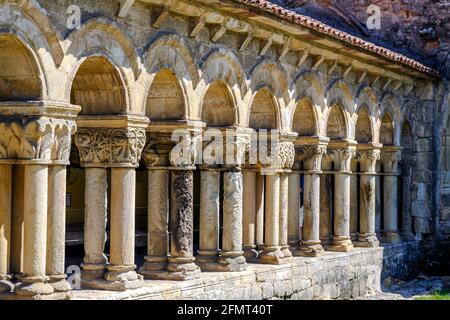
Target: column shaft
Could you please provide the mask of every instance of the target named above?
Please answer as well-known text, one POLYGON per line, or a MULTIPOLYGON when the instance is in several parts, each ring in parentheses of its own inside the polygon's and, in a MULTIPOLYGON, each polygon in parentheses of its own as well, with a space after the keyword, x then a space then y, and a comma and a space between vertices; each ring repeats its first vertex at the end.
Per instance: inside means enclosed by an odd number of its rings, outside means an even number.
POLYGON ((246 269, 246 261, 242 249, 242 226, 243 190, 243 179, 241 171, 228 171, 224 173, 224 186, 223 221, 223 227, 222 250, 220 256, 219 262, 227 267, 228 271, 240 271, 246 269))
POLYGON ((411 196, 410 192, 411 184, 411 176, 403 176, 402 179, 403 186, 402 187, 402 223, 401 234, 404 239, 408 240, 412 240, 415 238, 412 227, 411 204, 411 196))
POLYGON ((280 240, 279 244, 285 258, 289 258, 293 256, 289 249, 288 240, 288 209, 289 179, 289 175, 283 172, 280 176, 280 213, 279 234, 280 240))
MULTIPOLYGON (((352 241, 353 241, 357 240, 358 228, 358 218, 359 220, 358 203, 359 199, 358 198, 358 175, 354 174, 351 174, 350 191, 350 233, 352 241)), ((356 172, 356 165, 352 166, 352 171, 355 170, 356 172)))
POLYGON ((107 236, 106 234, 107 216, 107 190, 108 186, 107 175, 107 170, 104 168, 85 168, 85 211, 84 234, 84 246, 85 254, 84 258, 82 278, 86 279, 103 278, 104 272, 108 261, 104 253, 105 244, 107 236))
POLYGON ((300 200, 300 174, 289 174, 289 184, 288 207, 288 242, 291 250, 295 252, 297 250, 300 243, 300 200))
POLYGON ((140 273, 147 277, 151 275, 152 271, 160 270, 164 270, 167 266, 169 239, 168 227, 169 211, 169 170, 152 170, 148 170, 148 240, 146 261, 140 273))
POLYGON ((171 170, 171 200, 170 205, 171 241, 169 263, 167 269, 170 273, 166 279, 181 280, 188 280, 200 277, 200 268, 194 263, 195 259, 193 256, 193 174, 192 170, 171 170))
POLYGON ((307 173, 304 177, 304 218, 301 249, 300 254, 304 256, 319 256, 323 251, 320 239, 320 175, 313 173, 307 173))
POLYGON ((347 251, 351 250, 353 246, 350 237, 350 186, 351 174, 340 172, 336 172, 335 176, 334 213, 334 231, 330 248, 331 251, 347 251))
POLYGON ((377 233, 381 233, 382 227, 382 222, 381 224, 382 219, 382 215, 381 196, 382 198, 381 191, 381 187, 382 179, 380 175, 376 175, 376 183, 375 181, 376 187, 376 201, 375 222, 375 229, 377 233))
POLYGON ((364 174, 360 176, 360 231, 358 236, 358 240, 355 244, 355 246, 370 247, 377 247, 379 243, 377 238, 375 229, 376 219, 375 215, 376 209, 376 176, 368 174, 364 174))
POLYGON ((198 255, 196 259, 202 270, 206 271, 207 267, 205 264, 217 262, 219 247, 219 234, 220 197, 220 171, 201 171, 200 210, 200 238, 198 255))
POLYGON ((65 268, 65 244, 66 222, 66 167, 61 165, 49 166, 49 173, 48 190, 49 194, 48 201, 47 240, 47 248, 46 271, 55 290, 64 292, 70 290, 70 287, 66 281, 65 268))
POLYGON ((279 242, 279 212, 280 206, 279 202, 280 198, 280 175, 277 173, 269 173, 266 177, 265 195, 266 199, 265 204, 265 228, 264 251, 260 254, 261 262, 266 263, 277 264, 281 263, 284 256, 280 249, 279 242))
POLYGON ((243 189, 244 194, 243 199, 243 244, 244 254, 246 258, 253 258, 257 256, 256 245, 256 192, 257 194, 256 185, 256 171, 245 170, 243 174, 243 189))
POLYGON ((333 196, 332 187, 332 182, 333 176, 329 174, 322 174, 320 181, 320 239, 323 245, 330 245, 331 241, 332 231, 332 213, 333 203, 332 194, 333 196))
POLYGON ((9 278, 10 268, 10 263, 11 223, 12 192, 12 165, 4 164, 0 164, 0 280, 9 278))
POLYGON ((395 242, 399 240, 398 229, 398 214, 397 201, 398 203, 397 194, 397 183, 398 179, 396 175, 383 175, 384 202, 383 200, 384 216, 384 226, 383 230, 384 238, 386 242, 395 242))
POLYGON ((256 243, 258 251, 263 249, 264 243, 264 227, 265 205, 265 176, 257 172, 256 179, 256 236, 256 243))
POLYGON ((46 276, 46 254, 47 232, 48 189, 48 165, 25 165, 25 196, 24 210, 25 214, 24 219, 24 255, 23 276, 21 277, 23 282, 20 286, 16 288, 16 293, 20 295, 33 296, 37 294, 48 295, 54 292, 53 287, 47 283, 48 279, 46 276))
POLYGON ((13 196, 12 210, 11 243, 11 272, 15 274, 19 274, 23 272, 23 259, 24 227, 24 217, 25 187, 25 174, 24 176, 25 169, 25 165, 14 165, 13 172, 13 196))

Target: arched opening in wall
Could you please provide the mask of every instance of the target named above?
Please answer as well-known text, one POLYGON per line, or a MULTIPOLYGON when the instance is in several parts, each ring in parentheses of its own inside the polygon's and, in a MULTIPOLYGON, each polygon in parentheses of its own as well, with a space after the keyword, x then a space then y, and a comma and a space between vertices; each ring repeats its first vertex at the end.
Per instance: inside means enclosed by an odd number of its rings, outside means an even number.
POLYGON ((369 110, 365 107, 363 108, 362 108, 358 115, 357 121, 356 123, 355 138, 358 143, 368 143, 373 141, 372 134, 372 127, 370 119, 369 110))
POLYGON ((154 78, 148 93, 146 104, 146 116, 150 118, 151 121, 172 120, 177 120, 182 119, 184 115, 185 103, 184 95, 179 82, 175 74, 171 70, 165 69, 157 73, 154 78))
POLYGON ((40 100, 42 96, 42 90, 38 67, 34 58, 26 46, 16 37, 12 35, 0 35, 0 101, 17 101, 40 100))
MULTIPOLYGON (((104 57, 89 57, 79 67, 72 83, 70 99, 72 104, 80 105, 82 109, 79 115, 84 116, 98 116, 117 115, 126 112, 127 108, 126 90, 125 85, 117 69, 104 57)), ((84 256, 83 240, 85 205, 85 169, 80 166, 80 161, 77 147, 73 143, 68 170, 66 205, 67 227, 67 257, 80 258, 84 256)), ((111 194, 111 169, 107 169, 108 190, 107 195, 107 210, 108 220, 107 232, 109 235, 109 230, 111 194)), ((107 242, 105 252, 109 252, 109 242, 107 242)))
POLYGON ((87 59, 82 63, 77 72, 72 84, 71 97, 71 103, 82 106, 81 115, 114 115, 126 112, 126 89, 118 71, 106 58, 100 57, 92 57, 87 59))
POLYGON ((336 105, 331 108, 328 118, 327 125, 327 135, 330 140, 338 140, 346 138, 346 123, 344 114, 342 108, 336 105))
POLYGON ((210 86, 207 91, 204 97, 202 109, 202 121, 204 121, 208 127, 221 127, 233 125, 235 121, 234 116, 234 106, 233 99, 227 85, 220 81, 214 81, 210 86))
POLYGON ((293 123, 293 131, 299 134, 299 136, 312 136, 316 135, 316 118, 314 112, 313 107, 310 101, 306 98, 302 98, 298 103, 294 114, 293 123))
POLYGON ((249 126, 253 129, 257 130, 262 129, 278 129, 277 120, 277 111, 276 104, 273 96, 266 87, 259 90, 254 98, 251 108, 249 126))
POLYGON ((398 209, 398 225, 402 236, 410 240, 413 238, 413 221, 411 213, 411 194, 412 174, 412 170, 414 166, 415 160, 413 145, 412 131, 409 123, 405 120, 402 126, 401 135, 402 154, 400 164, 400 181, 398 191, 398 199, 400 199, 398 209))
POLYGON ((388 146, 393 145, 394 141, 394 133, 393 122, 391 117, 389 113, 385 113, 382 119, 382 120, 380 128, 380 141, 384 146, 388 146))

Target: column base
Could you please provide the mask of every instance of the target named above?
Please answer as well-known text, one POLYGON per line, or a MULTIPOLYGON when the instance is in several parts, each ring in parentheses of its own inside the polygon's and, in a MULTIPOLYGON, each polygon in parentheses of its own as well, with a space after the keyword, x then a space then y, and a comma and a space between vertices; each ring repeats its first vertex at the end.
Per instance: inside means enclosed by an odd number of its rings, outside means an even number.
POLYGON ((412 241, 416 239, 416 237, 414 233, 410 231, 408 231, 402 232, 401 230, 400 235, 401 239, 407 241, 412 241))
POLYGON ((148 274, 147 278, 155 280, 164 280, 185 281, 199 279, 201 276, 201 271, 199 267, 194 262, 195 258, 191 257, 187 258, 182 258, 178 257, 176 258, 168 257, 168 264, 166 270, 156 271, 148 274))
POLYGON ((159 272, 165 270, 166 270, 168 262, 168 257, 166 256, 159 257, 151 256, 146 256, 145 259, 146 261, 139 271, 140 274, 144 276, 144 278, 151 278, 151 274, 155 272, 159 272))
POLYGON ((369 233, 365 234, 359 234, 358 239, 357 241, 353 242, 354 246, 357 247, 379 247, 379 241, 375 233, 369 233))
POLYGON ((244 256, 244 252, 242 251, 222 251, 218 260, 219 264, 221 265, 225 272, 236 272, 243 271, 247 269, 247 265, 246 260, 244 256))
POLYGON ((17 295, 26 297, 28 299, 37 300, 41 300, 43 296, 47 296, 54 293, 54 288, 48 283, 49 279, 48 277, 37 276, 35 277, 23 277, 19 280, 22 282, 15 287, 15 292, 17 295))
POLYGON ((268 264, 277 264, 275 265, 284 264, 288 262, 289 262, 290 258, 285 259, 283 253, 278 246, 267 246, 261 253, 259 257, 259 263, 268 264))
POLYGON ((200 268, 202 272, 214 272, 221 271, 223 270, 218 270, 220 266, 218 262, 218 251, 216 250, 198 250, 198 256, 195 257, 195 264, 200 268))
POLYGON ((359 240, 358 239, 358 233, 354 232, 356 233, 351 233, 351 236, 350 237, 352 242, 355 241, 359 240))
POLYGON ((322 246, 320 241, 302 241, 302 242, 299 248, 298 253, 299 256, 310 257, 318 257, 322 255, 324 251, 324 249, 322 246))
POLYGON ((244 252, 244 256, 248 262, 256 262, 258 258, 259 254, 255 245, 249 245, 243 247, 244 252))
POLYGON ((11 281, 12 279, 12 277, 8 275, 0 275, 0 294, 2 293, 6 293, 11 292, 14 290, 14 286, 11 281))
POLYGON ((105 281, 106 279, 105 288, 106 290, 117 291, 123 291, 137 289, 143 287, 143 276, 138 274, 137 274, 135 270, 136 266, 125 265, 121 266, 117 265, 110 265, 107 267, 108 271, 105 275, 105 281))
POLYGON ((55 292, 66 293, 68 293, 73 289, 67 281, 67 276, 65 275, 50 275, 49 278, 50 278, 49 283, 53 288, 55 292))
POLYGON ((289 247, 287 246, 285 246, 281 248, 281 250, 283 254, 285 259, 291 259, 293 256, 292 252, 291 252, 289 247))
POLYGON ((104 278, 106 271, 107 264, 90 264, 85 263, 81 264, 82 269, 83 269, 81 273, 81 284, 83 288, 91 289, 90 288, 89 283, 93 280, 97 280, 104 279, 104 278))
POLYGON ((328 247, 329 252, 330 251, 337 252, 348 252, 352 250, 353 249, 353 245, 351 240, 349 236, 338 236, 332 238, 331 243, 328 247))
POLYGON ((388 243, 392 243, 393 244, 401 242, 400 236, 399 233, 395 232, 388 232, 384 231, 381 238, 382 242, 388 243))

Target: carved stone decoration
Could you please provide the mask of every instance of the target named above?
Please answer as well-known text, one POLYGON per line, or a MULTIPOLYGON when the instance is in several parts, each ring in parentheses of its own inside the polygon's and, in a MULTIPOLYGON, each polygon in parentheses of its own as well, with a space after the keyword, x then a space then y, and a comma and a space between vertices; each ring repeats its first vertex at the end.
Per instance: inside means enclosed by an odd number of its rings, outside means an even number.
POLYGON ((198 149, 201 144, 202 139, 201 135, 196 134, 187 130, 181 130, 184 132, 177 134, 180 138, 180 142, 175 142, 175 147, 171 150, 169 159, 172 166, 175 167, 190 167, 196 164, 198 153, 198 149))
POLYGON ((258 157, 259 161, 262 166, 270 167, 274 167, 278 169, 289 169, 293 167, 295 160, 295 148, 293 142, 286 142, 272 143, 268 142, 266 146, 259 146, 261 149, 258 150, 258 157))
POLYGON ((354 156, 355 156, 356 152, 356 147, 354 146, 347 146, 337 149, 329 149, 328 155, 332 157, 335 164, 335 168, 339 171, 343 172, 347 172, 351 171, 351 161, 354 156))
POLYGON ((304 164, 304 170, 319 171, 321 170, 322 158, 325 153, 327 149, 326 145, 310 145, 302 147, 297 148, 299 155, 297 158, 298 160, 302 160, 304 164))
POLYGON ((248 155, 247 153, 249 149, 249 141, 245 136, 236 135, 232 142, 225 143, 225 165, 237 168, 244 164, 247 159, 248 155))
POLYGON ((358 150, 356 155, 355 158, 360 161, 361 167, 361 171, 367 173, 376 173, 376 163, 380 158, 380 150, 375 149, 371 149, 369 150, 358 150))
POLYGON ((79 129, 75 137, 75 143, 78 148, 82 165, 93 164, 112 164, 126 164, 137 165, 141 157, 141 153, 145 145, 146 137, 144 129, 129 127, 127 128, 83 128, 79 129))
POLYGON ((383 164, 383 168, 385 173, 389 173, 396 174, 398 173, 398 166, 399 162, 401 159, 401 151, 399 150, 384 150, 383 148, 381 155, 381 160, 383 164))
POLYGON ((145 147, 142 153, 142 156, 148 168, 153 167, 163 167, 170 166, 169 156, 172 149, 175 143, 170 140, 170 136, 166 135, 154 135, 152 134, 147 137, 147 142, 145 147))
POLYGON ((45 161, 68 161, 70 153, 71 137, 76 131, 76 126, 74 121, 47 117, 37 117, 33 116, 27 117, 0 117, 0 159, 9 160, 13 160, 17 159, 22 160, 45 161))

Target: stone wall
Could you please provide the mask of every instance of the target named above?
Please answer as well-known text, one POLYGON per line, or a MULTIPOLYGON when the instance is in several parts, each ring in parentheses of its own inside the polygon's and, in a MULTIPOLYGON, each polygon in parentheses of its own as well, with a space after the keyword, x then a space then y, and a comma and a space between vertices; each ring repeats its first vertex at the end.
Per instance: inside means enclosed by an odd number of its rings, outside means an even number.
POLYGON ((373 293, 380 290, 380 285, 385 278, 390 276, 402 280, 409 280, 420 272, 423 256, 420 242, 415 241, 394 245, 388 245, 379 248, 359 249, 346 253, 334 253, 328 252, 320 258, 294 258, 292 263, 277 266, 269 265, 250 264, 249 270, 243 272, 227 273, 202 273, 202 279, 184 282, 166 281, 146 281, 144 288, 121 293, 94 291, 73 291, 74 299, 186 299, 235 300, 248 299, 252 300, 271 299, 290 299, 295 300, 318 299, 350 299, 373 293))

